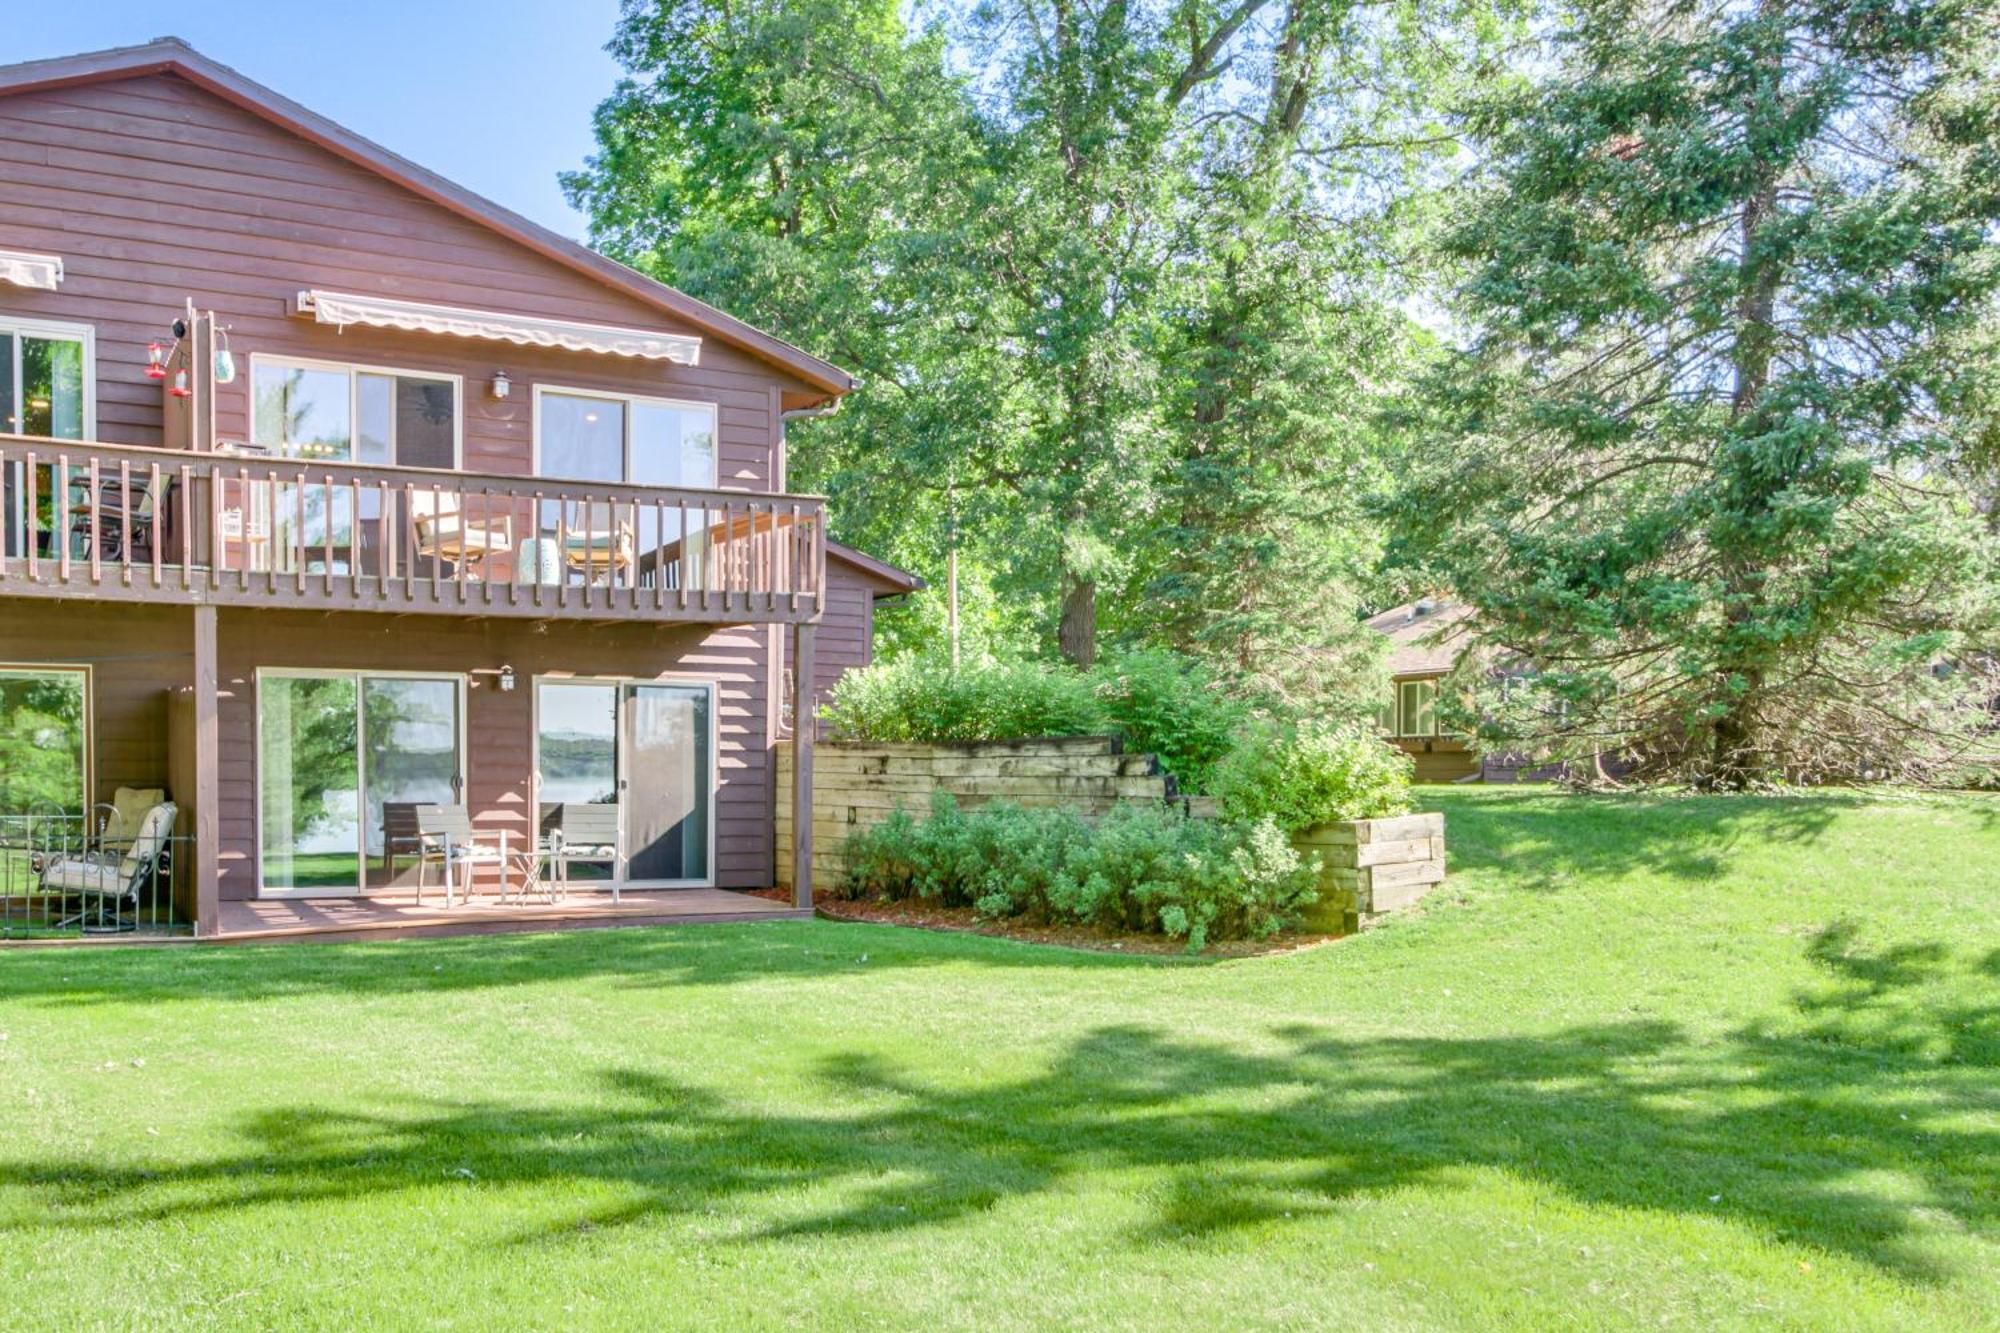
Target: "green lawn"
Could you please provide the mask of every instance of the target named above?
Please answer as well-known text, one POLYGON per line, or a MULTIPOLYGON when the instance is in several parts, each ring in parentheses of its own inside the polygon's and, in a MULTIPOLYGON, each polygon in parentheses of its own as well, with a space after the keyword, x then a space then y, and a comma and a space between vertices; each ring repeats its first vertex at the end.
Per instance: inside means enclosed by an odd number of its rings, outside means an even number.
POLYGON ((1457 790, 1435 795, 1450 819, 1454 877, 1423 913, 1331 947, 1225 964, 1127 958, 883 928, 811 923, 343 946, 34 951, 0 956, 0 1326, 308 1327, 1079 1326, 2000 1326, 2000 803, 1988 801, 1592 799, 1457 790))

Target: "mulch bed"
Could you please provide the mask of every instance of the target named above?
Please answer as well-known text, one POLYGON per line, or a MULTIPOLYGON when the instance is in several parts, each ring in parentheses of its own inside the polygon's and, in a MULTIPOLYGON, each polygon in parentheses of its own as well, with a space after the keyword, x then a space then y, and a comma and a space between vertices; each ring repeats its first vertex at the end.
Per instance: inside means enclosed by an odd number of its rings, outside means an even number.
MULTIPOLYGON (((1185 942, 1155 935, 1118 934, 1087 927, 1037 926, 981 918, 971 909, 919 903, 821 899, 815 906, 818 915, 831 920, 975 934, 1033 944, 1137 955, 1185 956, 1185 942)), ((1336 941, 1340 936, 1315 934, 1291 934, 1258 941, 1227 941, 1210 944, 1200 955, 1206 958, 1238 958, 1290 953, 1336 941)), ((754 895, 790 902, 788 891, 767 889, 754 895)))

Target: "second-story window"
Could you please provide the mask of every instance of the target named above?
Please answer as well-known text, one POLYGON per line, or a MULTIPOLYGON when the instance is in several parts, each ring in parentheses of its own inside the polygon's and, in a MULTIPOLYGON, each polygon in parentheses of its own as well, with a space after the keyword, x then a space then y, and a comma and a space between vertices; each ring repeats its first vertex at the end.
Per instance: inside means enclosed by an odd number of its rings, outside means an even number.
POLYGON ((536 394, 537 472, 549 478, 622 482, 640 485, 712 488, 717 485, 716 411, 715 405, 539 387, 536 394))
POLYGON ((79 440, 91 435, 91 332, 85 327, 10 320, 0 315, 0 432, 79 440))
POLYGON ((450 470, 459 466, 460 383, 457 377, 260 356, 252 359, 253 442, 284 456, 450 470))

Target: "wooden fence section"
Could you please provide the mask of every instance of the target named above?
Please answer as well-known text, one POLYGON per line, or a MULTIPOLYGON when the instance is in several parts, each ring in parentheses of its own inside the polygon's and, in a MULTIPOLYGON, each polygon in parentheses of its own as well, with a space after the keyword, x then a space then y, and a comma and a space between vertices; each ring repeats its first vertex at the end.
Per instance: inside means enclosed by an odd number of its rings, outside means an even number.
MULTIPOLYGON (((948 791, 964 807, 1000 799, 1024 806, 1065 806, 1089 815, 1102 814, 1120 800, 1168 801, 1175 798, 1173 783, 1152 754, 1123 754, 1115 737, 1074 737, 986 743, 908 744, 823 741, 813 748, 813 861, 815 885, 823 887, 839 882, 844 842, 854 832, 882 821, 899 807, 919 817, 928 812, 933 792, 948 791)), ((778 743, 776 883, 791 887, 792 807, 792 750, 789 742, 778 743)))

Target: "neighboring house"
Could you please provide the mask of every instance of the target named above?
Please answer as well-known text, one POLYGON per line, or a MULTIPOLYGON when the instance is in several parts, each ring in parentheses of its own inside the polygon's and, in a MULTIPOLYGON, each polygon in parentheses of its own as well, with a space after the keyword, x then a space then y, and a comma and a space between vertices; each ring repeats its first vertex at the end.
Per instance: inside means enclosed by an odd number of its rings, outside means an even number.
POLYGON ((1413 757, 1419 782, 1453 782, 1481 777, 1481 761, 1462 737, 1446 731, 1437 708, 1439 685, 1473 643, 1465 623, 1471 608, 1442 599, 1424 598, 1384 611, 1365 622, 1390 641, 1391 696, 1383 710, 1383 727, 1393 743, 1413 757))
MULTIPOLYGON (((761 889, 773 884, 773 743, 801 707, 791 682, 823 692, 842 668, 868 661, 873 600, 920 587, 911 575, 828 541, 823 501, 786 492, 785 419, 828 406, 853 387, 840 369, 493 205, 168 39, 138 47, 0 68, 0 706, 0 732, 39 737, 36 799, 78 810, 125 787, 169 787, 193 836, 187 909, 207 934, 230 901, 384 894, 413 875, 386 855, 390 805, 464 805, 476 826, 526 847, 571 805, 616 805, 618 836, 588 873, 627 886, 761 889)), ((810 902, 809 839, 798 850, 798 905, 810 902)))

